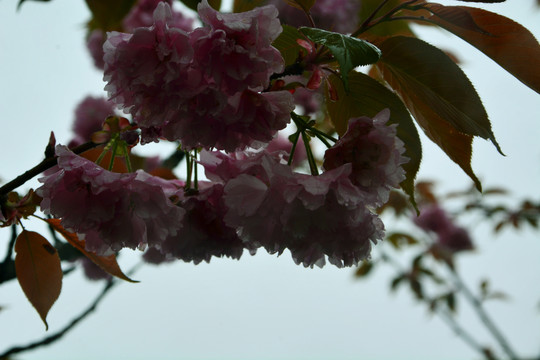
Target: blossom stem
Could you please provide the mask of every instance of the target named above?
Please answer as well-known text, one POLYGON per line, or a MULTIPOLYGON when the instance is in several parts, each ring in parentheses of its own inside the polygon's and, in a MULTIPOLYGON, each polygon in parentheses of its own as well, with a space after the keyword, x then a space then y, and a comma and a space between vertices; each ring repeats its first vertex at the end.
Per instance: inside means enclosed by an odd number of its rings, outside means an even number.
POLYGON ((316 163, 309 142, 309 140, 305 131, 302 131, 301 133, 304 144, 306 151, 311 173, 314 177, 315 176, 319 175, 316 163))
POLYGON ((292 145, 287 165, 291 166, 296 149, 297 144, 301 133, 299 129, 293 136, 292 145))
POLYGON ((194 175, 194 189, 197 190, 198 190, 198 169, 197 156, 198 152, 196 148, 192 151, 194 152, 193 157, 194 175))
POLYGON ((112 171, 117 152, 118 144, 117 139, 115 139, 113 140, 112 149, 111 158, 108 169, 110 171, 112 171))
POLYGON ((130 158, 127 144, 124 141, 122 145, 123 149, 124 157, 127 169, 129 173, 133 172, 133 171, 130 158))

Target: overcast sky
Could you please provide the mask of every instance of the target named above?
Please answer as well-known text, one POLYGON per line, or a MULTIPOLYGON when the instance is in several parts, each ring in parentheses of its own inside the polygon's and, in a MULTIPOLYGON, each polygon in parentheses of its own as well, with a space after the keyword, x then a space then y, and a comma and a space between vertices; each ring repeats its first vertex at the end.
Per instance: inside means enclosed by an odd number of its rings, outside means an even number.
MULTIPOLYGON (((197 359, 473 359, 479 358, 438 319, 434 318, 405 291, 390 295, 387 287, 393 273, 389 268, 362 282, 353 279, 353 270, 327 266, 322 269, 307 269, 295 265, 289 255, 271 256, 261 251, 255 257, 246 256, 239 261, 215 258, 211 264, 197 265, 182 263, 158 267, 146 266, 134 276, 140 284, 123 284, 111 292, 94 314, 58 343, 21 355, 18 359, 197 359)), ((92 65, 84 45, 84 24, 90 16, 83 0, 55 0, 48 3, 28 2, 16 13, 16 0, 1 0, 0 5, 0 109, 2 128, 0 179, 8 181, 40 162, 50 131, 54 131, 59 142, 69 141, 74 106, 87 95, 104 95, 102 76, 92 65)), ((463 67, 483 99, 499 143, 507 156, 501 157, 491 143, 481 140, 474 141, 473 168, 486 187, 504 186, 512 189, 515 201, 527 196, 538 200, 540 173, 540 97, 467 44, 440 31, 429 30, 423 39, 457 52, 463 60, 463 67)), ((467 274, 467 283, 476 287, 481 278, 490 277, 495 288, 511 293, 511 301, 487 304, 489 309, 521 356, 537 356, 540 352, 540 315, 537 305, 540 298, 539 236, 529 231, 494 236, 486 227, 477 226, 474 234, 478 252, 461 256, 458 266, 467 274)), ((15 282, 0 285, 0 352, 14 345, 22 345, 45 336, 44 326, 15 282)), ((102 283, 88 283, 78 271, 65 279, 61 296, 48 315, 49 334, 61 328, 88 305, 100 290, 102 283)), ((471 185, 469 178, 439 150, 423 138, 424 158, 419 178, 437 179, 442 190, 459 190, 471 185)), ((534 0, 513 0, 484 7, 510 17, 530 28, 538 39, 540 35, 540 12, 533 7, 534 0)), ((460 318, 482 342, 493 343, 466 306, 459 308, 460 318)), ((126 270, 135 262, 137 256, 123 255, 120 263, 126 270)), ((29 222, 31 231, 40 229, 39 223, 29 222)), ((1 239, 8 241, 9 232, 6 228, 1 239)), ((473 221, 464 219, 463 225, 473 225, 473 221)), ((36 187, 36 181, 21 188, 36 187)), ((150 153, 164 149, 156 146, 150 153)), ((388 230, 395 224, 386 223, 388 230)), ((440 0, 445 4, 458 3, 440 0)))

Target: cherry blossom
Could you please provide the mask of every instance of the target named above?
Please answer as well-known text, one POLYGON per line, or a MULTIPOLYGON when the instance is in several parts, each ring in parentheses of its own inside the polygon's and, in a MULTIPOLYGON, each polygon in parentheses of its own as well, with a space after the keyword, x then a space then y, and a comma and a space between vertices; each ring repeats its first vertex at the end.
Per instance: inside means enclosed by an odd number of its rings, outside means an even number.
POLYGON ((404 144, 396 135, 396 125, 386 125, 391 113, 387 109, 382 111, 373 118, 363 117, 350 119, 347 132, 338 140, 334 146, 326 151, 324 157, 324 169, 334 169, 346 163, 352 163, 351 181, 366 193, 366 198, 369 203, 378 206, 383 204, 387 201, 391 189, 399 187, 400 182, 405 179, 405 172, 401 165, 409 160, 402 155, 405 151, 404 144))
POLYGON ((62 219, 62 224, 65 228, 78 233, 86 240, 87 250, 102 254, 117 251, 124 247, 135 249, 148 245, 153 246, 162 242, 169 236, 177 235, 185 211, 170 200, 178 190, 178 186, 172 182, 155 177, 138 170, 136 173, 123 174, 113 173, 102 168, 88 160, 76 155, 63 146, 57 146, 56 150, 59 170, 53 174, 38 180, 44 184, 35 192, 42 197, 41 208, 46 213, 62 219))

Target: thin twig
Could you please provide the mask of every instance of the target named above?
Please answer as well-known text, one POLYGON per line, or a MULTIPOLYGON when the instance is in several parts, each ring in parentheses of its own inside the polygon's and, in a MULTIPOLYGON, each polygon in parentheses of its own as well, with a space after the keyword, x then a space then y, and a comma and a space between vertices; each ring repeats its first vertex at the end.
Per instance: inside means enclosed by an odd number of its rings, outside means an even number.
POLYGON ((455 284, 458 288, 469 301, 475 310, 480 319, 493 336, 510 359, 518 359, 518 357, 502 333, 495 324, 494 322, 485 310, 481 302, 464 283, 458 273, 449 266, 450 272, 453 276, 455 284))
MULTIPOLYGON (((22 346, 15 346, 0 355, 0 360, 3 360, 14 354, 20 353, 53 343, 62 338, 62 337, 90 314, 95 311, 98 305, 112 288, 120 282, 120 280, 110 279, 106 285, 90 306, 82 313, 74 319, 66 326, 62 329, 54 334, 46 337, 38 341, 22 346)), ((143 264, 138 262, 127 274, 130 276, 143 264)))
MULTIPOLYGON (((37 165, 16 178, 0 187, 0 198, 6 195, 10 192, 22 185, 31 179, 57 164, 57 157, 47 157, 37 165)), ((92 142, 88 142, 72 149, 71 149, 75 154, 79 154, 96 147, 100 145, 92 142)))

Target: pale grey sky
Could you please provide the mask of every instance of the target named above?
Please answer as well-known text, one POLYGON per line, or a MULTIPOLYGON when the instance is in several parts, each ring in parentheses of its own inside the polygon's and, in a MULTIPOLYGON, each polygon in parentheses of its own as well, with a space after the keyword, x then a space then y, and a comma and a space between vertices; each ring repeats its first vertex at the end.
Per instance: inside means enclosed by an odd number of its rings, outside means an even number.
MULTIPOLYGON (((25 360, 51 358, 58 359, 298 359, 474 359, 479 357, 464 344, 438 319, 430 317, 424 307, 416 304, 404 290, 390 296, 388 286, 392 273, 389 268, 362 282, 354 281, 352 269, 340 269, 330 266, 320 269, 307 269, 295 265, 287 253, 278 258, 261 252, 253 257, 246 255, 239 261, 220 259, 196 266, 180 262, 162 267, 147 266, 136 274, 139 284, 123 284, 111 293, 92 316, 56 344, 16 357, 25 360)), ((55 0, 48 3, 28 2, 16 13, 16 0, 1 0, 0 5, 0 110, 2 125, 1 152, 3 156, 0 177, 6 182, 39 162, 51 129, 60 143, 69 140, 74 107, 86 94, 104 95, 102 76, 92 65, 84 45, 84 23, 90 16, 83 1, 55 0)), ((424 40, 452 49, 460 54, 464 68, 484 100, 496 136, 507 157, 501 157, 490 143, 482 140, 475 141, 473 167, 485 186, 505 186, 514 190, 516 200, 528 195, 537 199, 540 176, 540 97, 467 44, 440 31, 429 30, 424 40)), ((496 237, 483 226, 474 229, 479 253, 463 255, 458 264, 468 275, 467 281, 475 286, 481 278, 490 277, 495 287, 512 293, 511 301, 488 304, 488 308, 522 356, 532 356, 540 353, 540 313, 535 306, 540 296, 539 235, 528 231, 496 237)), ((48 334, 16 283, 0 286, 0 349, 33 341, 48 334)), ((62 327, 90 303, 103 285, 86 282, 79 272, 65 279, 61 296, 49 314, 50 333, 62 327)), ((437 179, 444 190, 458 190, 471 185, 465 174, 424 138, 424 159, 419 178, 437 179)), ((532 9, 533 0, 510 0, 503 4, 485 5, 491 10, 506 15, 529 27, 538 38, 540 34, 540 12, 532 9)), ((460 319, 483 341, 492 341, 464 305, 460 310, 460 319)), ((135 262, 136 256, 122 256, 121 263, 126 269, 135 262)), ((39 231, 41 225, 32 221, 30 227, 39 231)), ((4 230, 3 240, 7 241, 10 231, 4 230)))

